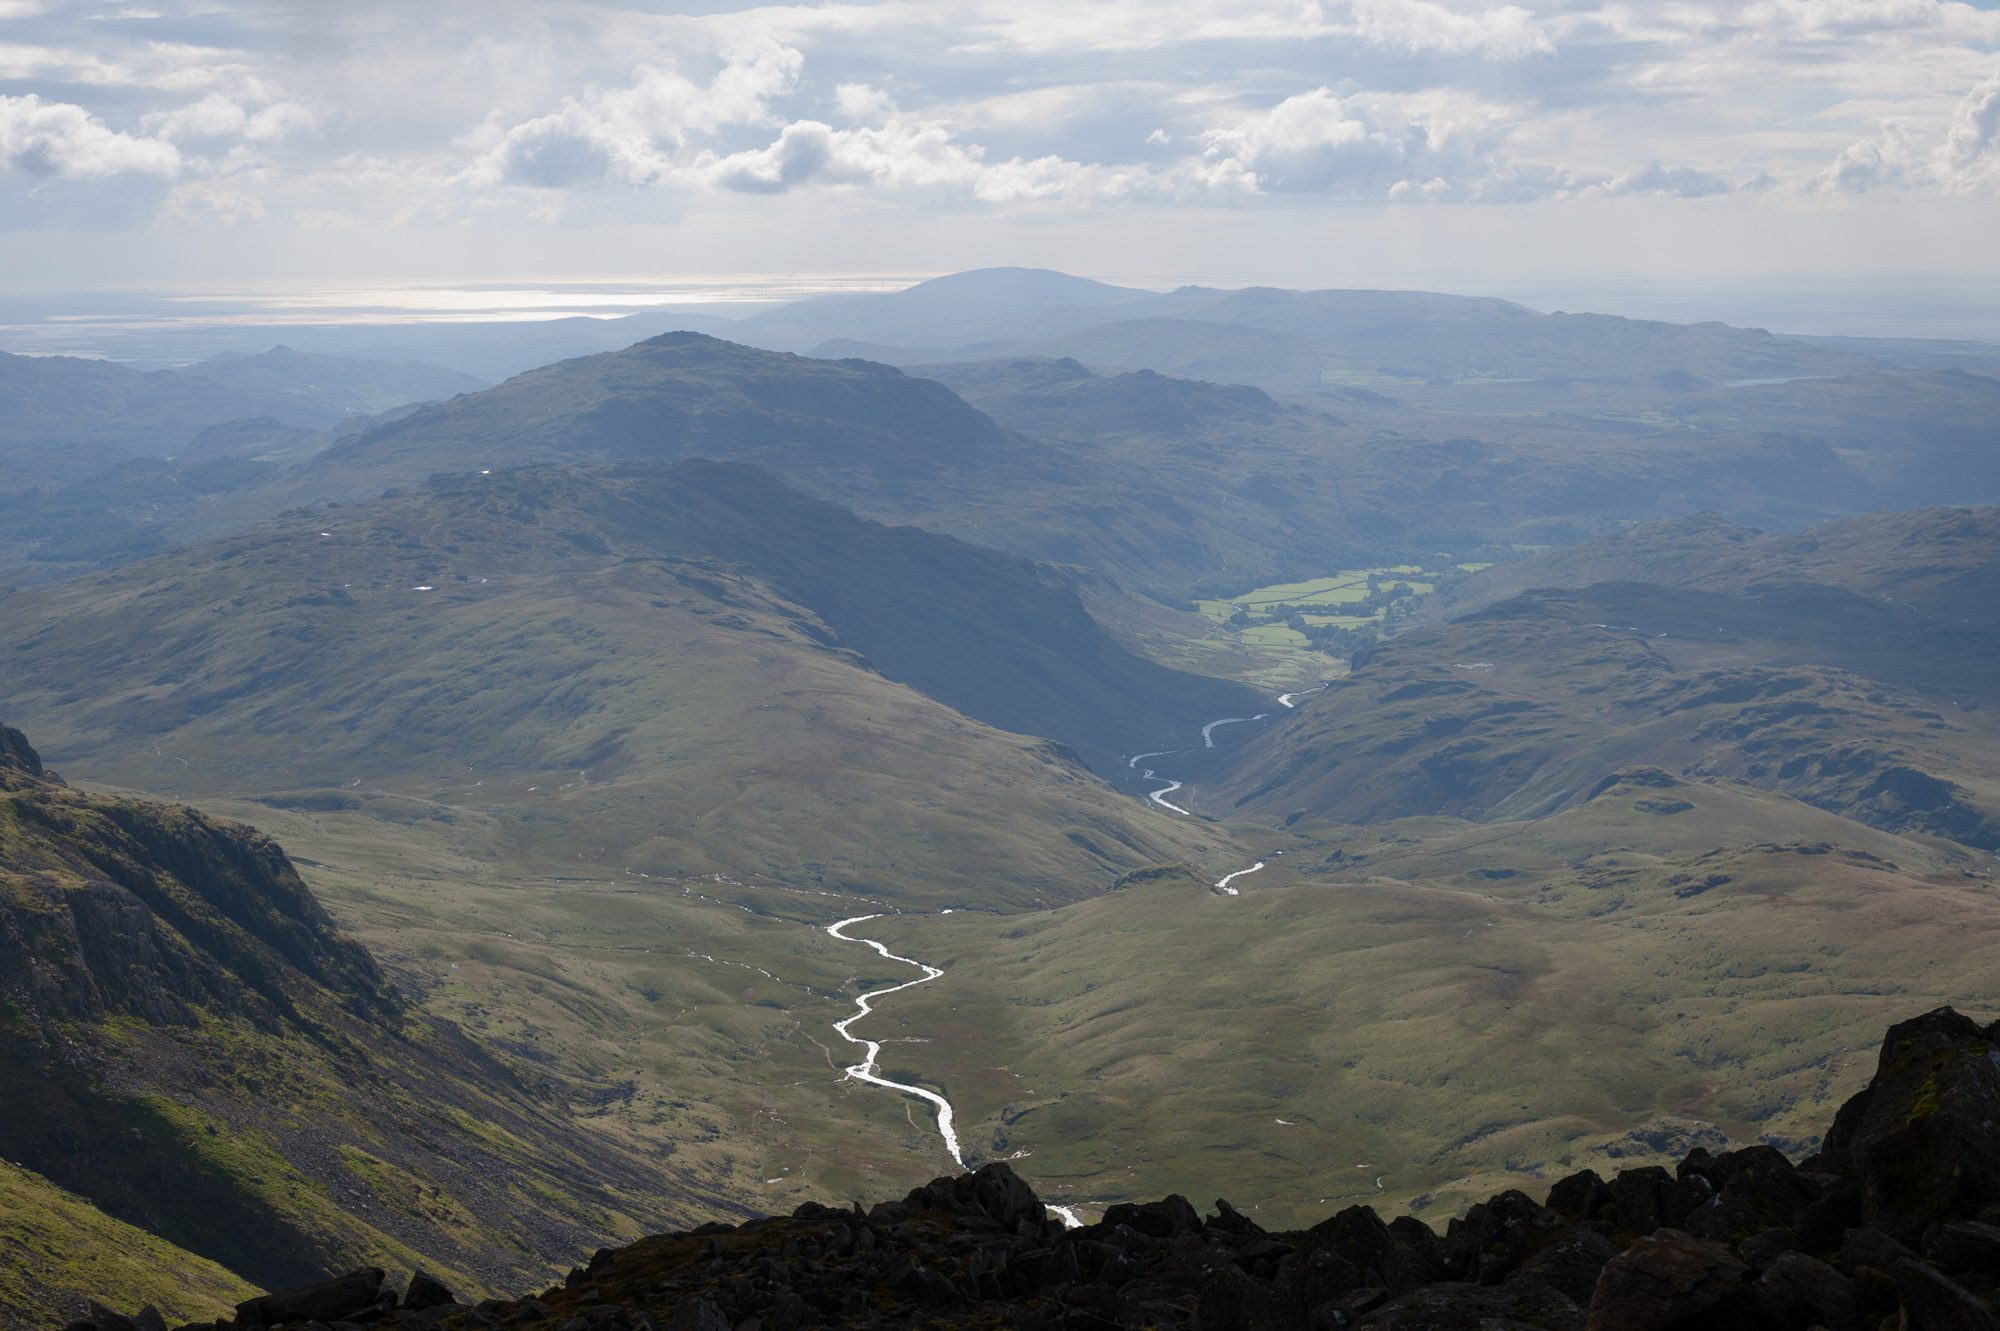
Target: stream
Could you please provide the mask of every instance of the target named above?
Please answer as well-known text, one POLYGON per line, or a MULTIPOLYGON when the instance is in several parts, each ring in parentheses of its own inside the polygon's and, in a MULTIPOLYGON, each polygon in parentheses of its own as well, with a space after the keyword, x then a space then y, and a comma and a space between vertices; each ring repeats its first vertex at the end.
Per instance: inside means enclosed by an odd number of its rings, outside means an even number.
MULTIPOLYGON (((843 1039, 865 1050, 864 1060, 844 1069, 844 1076, 923 1100, 934 1108, 937 1131, 952 1162, 961 1170, 967 1169, 956 1132, 954 1109, 949 1099, 927 1088, 886 1078, 878 1072, 881 1044, 851 1033, 851 1025, 872 1013, 874 1000, 936 980, 944 971, 926 963, 894 953, 878 940, 842 931, 885 915, 884 911, 848 918, 824 927, 827 934, 842 941, 863 944, 887 960, 917 968, 924 973, 903 983, 865 992, 856 998, 856 1011, 832 1027, 843 1039)), ((1157 775, 1154 769, 1138 766, 1145 759, 1173 756, 1177 751, 1157 751, 1135 755, 1128 760, 1128 769, 1137 771, 1143 780, 1164 783, 1147 796, 1150 802, 1181 816, 1192 816, 1190 811, 1164 798, 1184 787, 1181 781, 1157 775)), ((1231 881, 1264 869, 1267 863, 1260 859, 1251 866, 1223 876, 1213 886, 1216 891, 1232 896, 1240 895, 1231 881)), ((1213 732, 1220 726, 1266 720, 1269 713, 1252 717, 1224 718, 1207 723, 1201 731, 1205 749, 1215 747, 1213 732)), ((1048 1212, 1069 1228, 1079 1228, 1085 1223, 1073 1207, 1044 1203, 1048 1212)), ((1276 701, 1287 710, 1295 708, 1295 700, 1326 688, 1324 683, 1317 688, 1279 695, 1276 701)))

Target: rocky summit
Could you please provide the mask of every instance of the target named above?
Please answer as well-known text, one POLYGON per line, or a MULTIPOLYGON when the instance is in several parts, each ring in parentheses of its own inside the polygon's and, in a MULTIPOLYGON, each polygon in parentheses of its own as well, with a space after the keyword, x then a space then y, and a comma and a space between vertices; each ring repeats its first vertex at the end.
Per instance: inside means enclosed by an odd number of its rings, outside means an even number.
MULTIPOLYGON (((1840 1110, 1818 1153, 1796 1163, 1771 1146, 1689 1154, 1672 1173, 1655 1165, 1604 1178, 1589 1169, 1560 1179, 1541 1202, 1512 1189, 1473 1207, 1441 1234, 1410 1216, 1386 1222, 1367 1206, 1351 1207, 1303 1231, 1267 1232, 1224 1200, 1205 1217, 1184 1197, 1110 1207, 1095 1225, 1066 1229, 1005 1163, 934 1181, 899 1200, 844 1210, 808 1202, 789 1216, 702 1227, 600 1251, 561 1284, 526 1298, 462 1304, 436 1278, 416 1272, 400 1295, 377 1268, 246 1301, 213 1331, 548 1328, 552 1331, 793 1331, 798 1328, 1199 1328, 1220 1331, 1357 1328, 1391 1331, 2000 1331, 2000 1031, 1943 1007, 1890 1029, 1873 1080, 1840 1110)), ((67 1331, 165 1331, 150 1307, 131 1318, 99 1307, 67 1331)))

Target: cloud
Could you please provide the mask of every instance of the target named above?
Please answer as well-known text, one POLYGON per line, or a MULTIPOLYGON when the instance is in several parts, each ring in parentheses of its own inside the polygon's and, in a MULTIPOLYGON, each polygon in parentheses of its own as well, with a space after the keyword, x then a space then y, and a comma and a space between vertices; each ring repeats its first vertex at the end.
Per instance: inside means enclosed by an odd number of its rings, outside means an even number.
POLYGON ((836 85, 834 102, 837 112, 845 118, 861 121, 879 121, 895 114, 898 109, 893 99, 885 92, 866 83, 844 82, 836 85))
POLYGON ((1972 92, 1961 105, 1943 147, 1941 164, 1948 177, 1957 177, 1974 170, 1990 159, 2000 136, 2000 70, 1972 92))
POLYGON ((939 191, 978 203, 1033 207, 1077 207, 1116 201, 1235 201, 1255 195, 1255 184, 1237 162, 1188 158, 1160 167, 1078 161, 1054 154, 989 160, 985 147, 961 142, 942 122, 893 119, 884 125, 839 129, 817 121, 794 121, 767 147, 705 158, 682 177, 689 183, 737 193, 781 194, 808 187, 902 191, 939 191))
POLYGON ((1929 138, 1904 120, 1886 120, 1877 133, 1846 146, 1830 163, 1803 181, 1802 192, 1859 194, 1882 188, 1935 188, 1965 194, 2000 187, 2000 70, 1963 96, 1943 133, 1929 138))
POLYGON ((70 103, 45 101, 35 94, 17 97, 0 95, 0 165, 30 176, 73 179, 102 179, 130 172, 166 176, 176 175, 181 165, 180 153, 171 143, 155 138, 137 137, 113 130, 81 107, 70 103))
POLYGON ((1666 167, 1656 160, 1640 170, 1613 177, 1597 187, 1599 192, 1612 196, 1648 194, 1687 199, 1705 198, 1732 192, 1734 186, 1717 175, 1688 166, 1666 167))
POLYGON ((1411 51, 1477 55, 1494 60, 1513 60, 1539 54, 1555 54, 1556 47, 1550 37, 1536 25, 1532 12, 1510 4, 1462 14, 1430 0, 1353 0, 1351 11, 1358 35, 1369 43, 1411 51))
POLYGON ((1469 176, 1485 174, 1504 136, 1491 118, 1469 109, 1417 108, 1392 97, 1358 93, 1344 96, 1322 87, 1287 98, 1268 109, 1202 134, 1205 154, 1212 161, 1234 161, 1264 192, 1383 197, 1395 186, 1419 181, 1427 197, 1464 191, 1469 176))
POLYGON ((624 87, 592 90, 565 99, 555 111, 519 123, 505 130, 465 173, 469 184, 563 188, 610 184, 636 186, 657 184, 677 176, 678 154, 691 140, 723 129, 772 123, 771 101, 796 86, 804 59, 797 49, 763 41, 731 53, 708 84, 697 83, 673 69, 642 65, 624 87))
POLYGON ((219 93, 210 93, 197 101, 167 110, 150 113, 141 119, 141 126, 153 135, 173 141, 233 139, 256 144, 272 143, 314 129, 318 120, 310 109, 297 102, 275 101, 253 108, 245 102, 219 93))
POLYGON ((1033 0, 989 0, 967 6, 966 25, 982 36, 954 48, 962 51, 1069 52, 1149 51, 1200 44, 1298 43, 1333 38, 1410 51, 1509 60, 1556 50, 1552 39, 1536 25, 1532 12, 1510 4, 1464 14, 1433 0, 1168 0, 1100 0, 1096 3, 1053 6, 1033 0))

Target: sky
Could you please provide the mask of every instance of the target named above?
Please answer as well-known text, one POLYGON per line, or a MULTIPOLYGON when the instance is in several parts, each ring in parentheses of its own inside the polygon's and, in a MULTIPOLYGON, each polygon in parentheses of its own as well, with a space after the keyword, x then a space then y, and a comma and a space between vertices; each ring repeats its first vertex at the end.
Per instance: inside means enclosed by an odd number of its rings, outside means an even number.
POLYGON ((2000 0, 1556 0, 1530 6, 1419 0, 903 0, 757 6, 428 0, 420 3, 0 0, 0 279, 12 292, 92 286, 750 274, 913 274, 1022 262, 1111 277, 1298 275, 1298 284, 1484 285, 1537 282, 1932 284, 2000 281, 2000 0))

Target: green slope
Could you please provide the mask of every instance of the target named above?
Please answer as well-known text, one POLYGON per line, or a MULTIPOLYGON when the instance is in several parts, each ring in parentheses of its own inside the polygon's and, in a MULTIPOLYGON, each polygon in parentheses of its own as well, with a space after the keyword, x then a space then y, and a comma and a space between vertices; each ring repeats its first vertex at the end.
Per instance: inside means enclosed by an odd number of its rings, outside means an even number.
POLYGON ((1737 600, 1635 584, 1604 584, 1576 592, 1541 592, 1497 604, 1461 621, 1402 634, 1357 656, 1352 674, 1304 704, 1295 725, 1249 739, 1222 757, 1192 796, 1203 807, 1282 817, 1299 814, 1350 822, 1439 813, 1476 818, 1535 816, 1581 801, 1609 774, 1641 762, 1679 774, 1733 776, 1893 830, 1925 832, 1984 847, 2000 846, 2000 749, 1988 711, 1885 682, 1883 677, 1933 678, 1950 664, 1919 635, 1871 634, 1867 603, 1798 594, 1737 600))
POLYGON ((993 902, 1076 895, 1157 857, 1184 829, 1112 792, 1062 749, 991 728, 1033 730, 1112 770, 1125 753, 1192 736, 1202 722, 1257 703, 1250 690, 1160 668, 1114 644, 1062 581, 1024 562, 916 532, 881 528, 790 492, 748 468, 699 463, 590 476, 549 473, 471 477, 371 507, 298 515, 235 542, 163 557, 92 584, 18 594, 6 602, 18 711, 69 765, 96 778, 213 796, 346 787, 421 796, 516 818, 524 842, 561 837, 646 867, 728 867, 798 877, 809 863, 830 879, 961 897, 975 886, 993 902))
POLYGON ((0 1160, 0 1214, 6 1217, 6 1231, 0 1238, 0 1327, 8 1331, 46 1331, 47 1327, 83 1316, 90 1300, 128 1312, 150 1303, 173 1325, 232 1315, 234 1305, 257 1294, 260 1290, 216 1264, 113 1218, 33 1172, 0 1160))
POLYGON ((1045 1195, 1096 1218, 1104 1205, 1165 1192, 1257 1198, 1259 1224, 1295 1224, 1356 1201, 1446 1218, 1498 1186, 1537 1192, 1578 1167, 1606 1171, 1662 1160, 1697 1144, 1774 1142, 1798 1154, 1869 1073, 1872 1033, 1886 1020, 1951 999, 1987 1005, 2000 998, 1989 960, 2000 935, 2000 900, 1981 860, 1883 833, 1739 783, 1708 781, 1662 788, 1642 771, 1587 804, 1547 819, 1479 824, 1415 819, 1305 837, 1271 833, 1259 851, 1268 867, 1217 895, 1210 875, 1174 874, 1028 920, 963 918, 885 921, 875 927, 892 948, 946 969, 944 979, 896 997, 897 1033, 922 1042, 903 1063, 953 1095, 967 1147, 988 1158, 1021 1157, 1045 1195))

